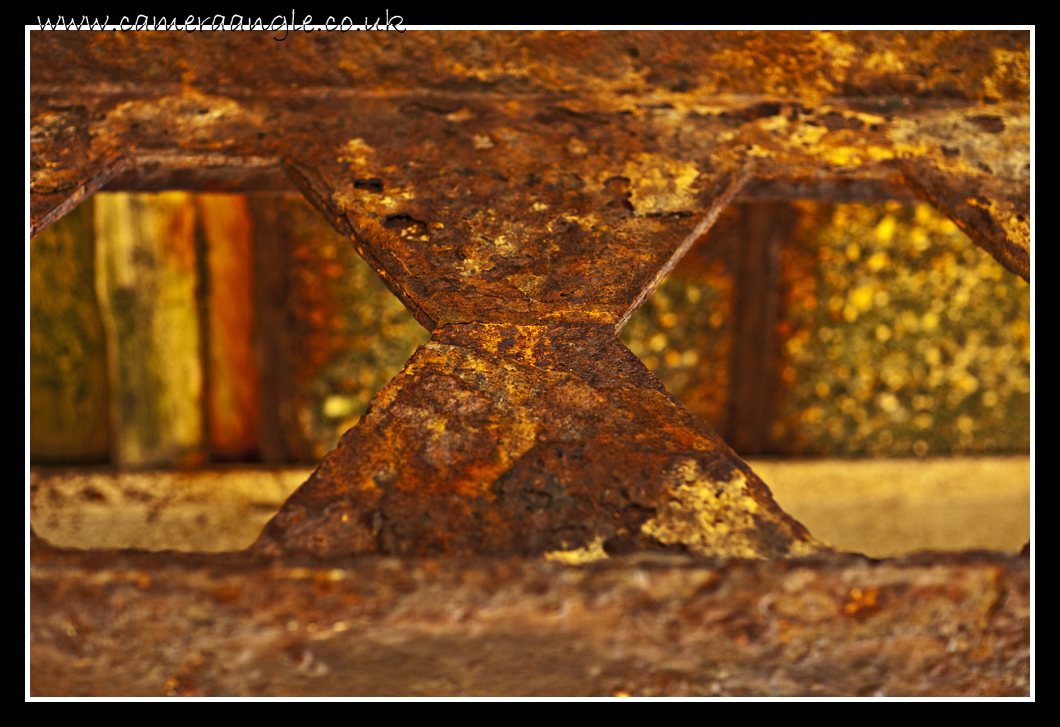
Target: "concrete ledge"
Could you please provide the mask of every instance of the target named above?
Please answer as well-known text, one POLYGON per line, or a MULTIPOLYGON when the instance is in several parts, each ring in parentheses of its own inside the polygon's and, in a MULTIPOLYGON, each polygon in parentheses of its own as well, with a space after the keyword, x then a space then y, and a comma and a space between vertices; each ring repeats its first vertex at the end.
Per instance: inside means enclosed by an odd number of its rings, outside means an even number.
MULTIPOLYGON (((1030 459, 1026 456, 892 460, 751 460, 750 465, 767 482, 780 506, 808 527, 814 536, 840 549, 876 557, 893 557, 921 550, 985 549, 1015 553, 1030 539, 1030 459)), ((32 524, 38 534, 58 546, 76 548, 127 548, 213 552, 242 549, 252 543, 289 495, 307 479, 313 468, 270 468, 242 466, 183 472, 37 468, 31 474, 30 503, 32 524)))
POLYGON ((191 552, 217 552, 243 549, 251 544, 287 498, 314 471, 312 467, 258 467, 234 466, 188 471, 122 471, 109 468, 36 468, 31 472, 30 493, 31 522, 36 533, 56 546, 71 548, 135 548, 145 550, 177 550, 191 552))
POLYGON ((1015 553, 1030 539, 1031 511, 1031 469, 1029 456, 1006 456, 923 459, 803 460, 753 460, 748 462, 770 487, 780 506, 805 525, 814 536, 842 550, 862 553, 877 558, 894 557, 921 550, 950 550, 984 549, 1015 553))

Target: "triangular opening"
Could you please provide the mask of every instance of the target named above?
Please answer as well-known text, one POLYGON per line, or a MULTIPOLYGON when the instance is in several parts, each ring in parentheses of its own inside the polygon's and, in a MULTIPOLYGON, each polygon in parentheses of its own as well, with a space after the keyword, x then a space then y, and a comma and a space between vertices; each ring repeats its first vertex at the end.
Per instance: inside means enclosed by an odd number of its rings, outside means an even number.
POLYGON ((1030 286, 975 245, 956 225, 926 204, 911 205, 889 202, 881 204, 802 205, 802 231, 784 251, 784 312, 780 324, 785 390, 772 431, 781 450, 793 454, 890 457, 1017 453, 1030 452, 1030 286))
POLYGON ((703 241, 686 256, 622 331, 622 339, 675 396, 720 433, 771 487, 781 505, 823 539, 842 548, 883 556, 918 549, 984 547, 1015 551, 1027 539, 1030 429, 1030 289, 1026 282, 1009 272, 930 205, 891 201, 871 204, 788 203, 731 205, 703 241), (747 324, 747 305, 772 312, 769 327, 747 324), (775 268, 747 271, 747 259, 757 256, 775 268), (772 289, 740 290, 748 283, 772 281, 772 289), (753 229, 763 230, 773 239, 747 240, 753 229))
POLYGON ((79 547, 171 547, 194 550, 244 547, 247 543, 228 533, 239 518, 231 509, 251 510, 258 529, 368 406, 369 401, 428 336, 355 251, 299 194, 220 195, 167 192, 159 194, 100 193, 33 238, 30 248, 31 463, 35 466, 30 504, 37 532, 55 544, 79 547), (218 501, 218 463, 231 472, 268 463, 295 467, 294 474, 277 472, 265 486, 239 485, 218 501), (173 534, 157 533, 144 541, 112 541, 123 526, 159 531, 167 519, 173 534), (75 481, 64 479, 55 466, 115 464, 117 470, 82 471, 75 481), (83 506, 99 509, 98 518, 116 517, 126 523, 92 526, 83 506), (76 520, 86 541, 66 541, 60 532, 76 520), (166 512, 179 502, 187 513, 166 512))

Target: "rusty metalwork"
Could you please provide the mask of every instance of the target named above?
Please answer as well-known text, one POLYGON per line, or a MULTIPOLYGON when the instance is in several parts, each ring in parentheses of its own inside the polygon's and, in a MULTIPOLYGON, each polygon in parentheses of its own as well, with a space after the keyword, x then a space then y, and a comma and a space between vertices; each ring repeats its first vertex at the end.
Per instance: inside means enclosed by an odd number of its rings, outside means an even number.
POLYGON ((320 33, 276 43, 269 34, 34 33, 31 39, 31 235, 96 189, 180 186, 215 189, 277 189, 281 171, 350 242, 433 337, 375 398, 369 410, 271 523, 254 549, 263 554, 538 555, 578 563, 639 550, 681 550, 700 556, 774 558, 828 550, 774 503, 765 485, 712 431, 671 398, 616 337, 625 322, 741 190, 755 188, 776 195, 793 191, 907 188, 940 208, 1006 267, 1029 280, 1029 32, 762 32, 741 33, 411 33, 352 38, 320 33))
POLYGON ((407 555, 539 554, 580 550, 578 557, 598 557, 635 550, 675 546, 702 555, 777 557, 810 553, 821 547, 802 526, 780 511, 762 482, 705 424, 682 408, 611 332, 580 326, 521 326, 497 324, 461 324, 444 327, 412 357, 402 373, 376 396, 370 409, 270 524, 256 546, 265 552, 304 551, 320 554, 374 551, 407 555))
POLYGON ((1029 563, 1018 555, 956 554, 872 562, 852 555, 781 561, 710 561, 670 555, 628 557, 575 569, 544 561, 368 558, 260 563, 236 556, 45 551, 33 557, 30 693, 41 696, 421 696, 468 695, 529 696, 697 696, 939 696, 1022 695, 1028 692, 1029 563))

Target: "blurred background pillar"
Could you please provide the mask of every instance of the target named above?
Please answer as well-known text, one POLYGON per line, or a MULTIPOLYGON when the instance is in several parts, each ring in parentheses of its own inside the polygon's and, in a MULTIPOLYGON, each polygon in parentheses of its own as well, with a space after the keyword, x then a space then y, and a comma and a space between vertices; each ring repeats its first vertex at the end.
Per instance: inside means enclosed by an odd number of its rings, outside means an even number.
POLYGON ((97 292, 107 340, 111 387, 112 462, 118 466, 195 465, 204 461, 202 401, 204 385, 195 229, 194 196, 183 191, 149 195, 99 194, 95 197, 97 292))
POLYGON ((733 326, 734 345, 726 440, 740 454, 769 454, 776 450, 771 434, 777 404, 779 380, 778 374, 779 352, 777 329, 780 311, 781 251, 793 229, 796 216, 790 204, 784 203, 740 204, 740 230, 739 253, 736 257, 736 272, 733 326))
POLYGON ((255 343, 253 225, 244 195, 200 194, 196 198, 199 226, 203 233, 205 252, 205 328, 208 333, 206 363, 206 414, 210 459, 216 461, 251 461, 258 460, 260 376, 255 356, 255 343))
POLYGON ((30 241, 30 457, 32 462, 90 464, 107 462, 110 456, 109 413, 106 348, 94 287, 93 214, 91 202, 83 204, 30 241))

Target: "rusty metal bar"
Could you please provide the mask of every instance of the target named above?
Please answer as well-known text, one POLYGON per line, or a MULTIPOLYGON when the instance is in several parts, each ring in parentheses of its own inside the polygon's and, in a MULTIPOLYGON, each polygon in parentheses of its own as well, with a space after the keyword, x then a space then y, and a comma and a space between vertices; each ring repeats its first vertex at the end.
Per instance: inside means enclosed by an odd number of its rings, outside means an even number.
POLYGON ((260 563, 229 556, 48 551, 36 554, 32 567, 30 691, 38 696, 615 696, 1015 696, 1028 694, 1030 676, 1027 633, 1030 606, 1028 561, 1018 556, 954 555, 872 562, 854 556, 775 562, 693 560, 675 556, 627 558, 577 569, 540 561, 367 558, 260 563))
MULTIPOLYGON (((863 32, 840 33, 423 33, 392 38, 292 37, 281 50, 266 34, 141 35, 133 45, 111 32, 31 35, 31 235, 107 183, 149 186, 186 175, 187 184, 273 188, 277 166, 368 262, 432 336, 269 525, 251 553, 287 558, 307 554, 334 559, 362 552, 415 556, 542 556, 578 564, 642 550, 770 559, 829 551, 775 504, 767 487, 712 430, 681 407, 615 337, 621 325, 752 177, 768 189, 859 189, 902 184, 940 208, 1010 270, 1029 280, 1029 32, 863 32)), ((62 598, 39 598, 42 654, 58 639, 62 598)), ((839 612, 851 615, 879 608, 883 585, 856 586, 839 612)), ((987 638, 984 659, 1011 665, 1021 646, 987 638)), ((992 694, 1024 689, 1018 665, 983 685, 992 694)), ((41 593, 49 592, 46 561, 76 569, 76 558, 39 549, 41 593)), ((925 662, 901 660, 912 646, 887 656, 886 669, 933 670, 925 662)), ((270 578, 259 560, 247 560, 247 579, 258 592, 270 578)), ((996 623, 998 595, 977 618, 982 630, 996 623)), ((826 677, 844 694, 864 688, 839 677, 826 677)), ((742 690, 769 694, 768 685, 752 678, 742 690)), ((315 657, 303 649, 295 663, 312 670, 315 657)), ((163 561, 145 559, 146 584, 163 561)), ((204 636, 209 630, 181 623, 176 626, 204 636)), ((953 694, 967 687, 941 680, 953 694)), ((841 668, 839 652, 823 657, 841 668)))

